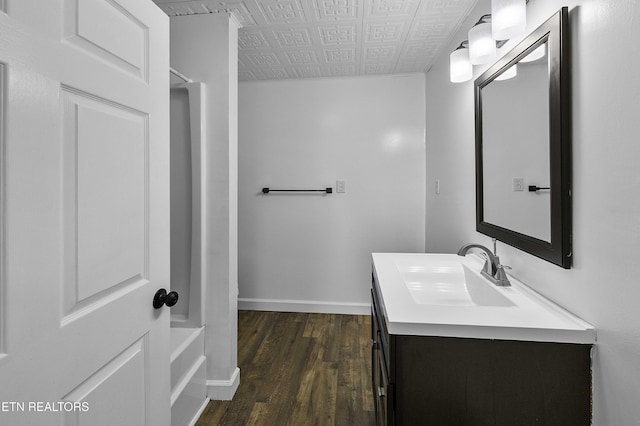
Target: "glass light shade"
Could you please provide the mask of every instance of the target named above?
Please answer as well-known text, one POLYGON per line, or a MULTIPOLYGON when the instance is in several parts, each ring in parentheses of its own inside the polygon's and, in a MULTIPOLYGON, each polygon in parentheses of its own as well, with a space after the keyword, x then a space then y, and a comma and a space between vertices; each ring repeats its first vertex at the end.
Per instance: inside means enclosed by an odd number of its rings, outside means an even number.
POLYGON ((468 33, 469 47, 469 54, 471 65, 479 65, 487 63, 496 58, 496 46, 495 41, 492 37, 491 23, 480 23, 471 28, 468 33))
POLYGON ((534 61, 543 57, 546 55, 546 44, 541 45, 526 56, 520 60, 520 62, 525 63, 534 61))
POLYGON ((469 48, 460 48, 450 53, 450 81, 453 83, 458 83, 467 81, 471 79, 473 75, 473 69, 469 59, 469 48))
POLYGON ((518 65, 514 64, 497 77, 494 79, 498 81, 511 79, 517 75, 517 66, 518 65))
POLYGON ((492 0, 491 4, 492 26, 492 35, 495 40, 507 40, 524 34, 526 30, 526 0, 492 0))

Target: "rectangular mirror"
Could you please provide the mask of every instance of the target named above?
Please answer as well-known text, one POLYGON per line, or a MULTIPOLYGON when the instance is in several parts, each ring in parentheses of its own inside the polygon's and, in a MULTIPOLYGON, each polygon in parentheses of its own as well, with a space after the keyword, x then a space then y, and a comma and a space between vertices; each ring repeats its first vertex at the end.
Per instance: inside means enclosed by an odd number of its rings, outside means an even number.
POLYGON ((571 163, 569 71, 568 9, 565 7, 534 31, 475 80, 476 143, 476 227, 478 231, 565 268, 571 266, 571 163))

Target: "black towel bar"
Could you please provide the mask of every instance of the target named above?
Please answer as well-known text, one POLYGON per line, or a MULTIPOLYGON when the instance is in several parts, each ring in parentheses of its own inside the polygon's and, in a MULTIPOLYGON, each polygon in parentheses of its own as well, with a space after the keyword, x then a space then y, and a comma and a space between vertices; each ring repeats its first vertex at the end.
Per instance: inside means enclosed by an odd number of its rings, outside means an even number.
POLYGON ((271 189, 267 187, 263 187, 265 188, 262 188, 262 193, 267 194, 271 192, 321 192, 329 194, 331 194, 333 191, 331 187, 328 187, 324 189, 317 189, 319 190, 311 189, 271 189))
POLYGON ((539 187, 535 185, 529 185, 528 189, 530 193, 531 192, 536 192, 542 190, 549 190, 552 188, 548 187, 539 187))

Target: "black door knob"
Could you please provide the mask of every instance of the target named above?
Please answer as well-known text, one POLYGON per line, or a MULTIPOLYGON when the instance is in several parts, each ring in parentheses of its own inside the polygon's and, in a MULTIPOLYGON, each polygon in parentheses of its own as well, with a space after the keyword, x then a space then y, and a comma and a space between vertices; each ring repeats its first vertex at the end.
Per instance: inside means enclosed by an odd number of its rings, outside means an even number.
POLYGON ((166 289, 163 288, 158 290, 154 296, 153 303, 153 307, 156 309, 160 309, 164 305, 171 307, 175 305, 178 301, 179 297, 178 293, 174 291, 167 293, 166 289))
POLYGON ((179 297, 178 293, 175 291, 170 291, 166 296, 164 302, 166 306, 171 307, 175 305, 178 301, 179 297))

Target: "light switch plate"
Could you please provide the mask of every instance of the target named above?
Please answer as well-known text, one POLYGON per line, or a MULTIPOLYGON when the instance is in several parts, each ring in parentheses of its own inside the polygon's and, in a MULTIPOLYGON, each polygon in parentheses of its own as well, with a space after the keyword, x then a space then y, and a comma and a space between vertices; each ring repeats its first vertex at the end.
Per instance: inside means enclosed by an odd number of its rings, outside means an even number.
POLYGON ((513 181, 513 190, 516 191, 524 191, 524 179, 522 178, 514 178, 513 181))

